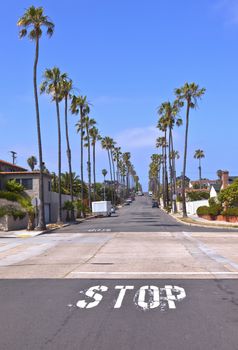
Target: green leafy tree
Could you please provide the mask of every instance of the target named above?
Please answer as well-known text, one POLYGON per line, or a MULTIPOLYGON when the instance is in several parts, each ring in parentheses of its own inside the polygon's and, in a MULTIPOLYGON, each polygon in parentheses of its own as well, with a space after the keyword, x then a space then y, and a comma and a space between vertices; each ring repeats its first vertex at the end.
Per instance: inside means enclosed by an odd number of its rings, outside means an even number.
POLYGON ((228 207, 238 207, 238 177, 233 183, 226 188, 222 190, 221 191, 218 196, 218 199, 226 209, 228 207))
POLYGON ((38 145, 39 157, 40 177, 39 196, 40 200, 39 211, 38 230, 45 230, 46 228, 45 222, 44 203, 44 192, 43 171, 42 144, 41 137, 40 116, 38 99, 37 82, 37 70, 39 55, 39 42, 42 35, 42 29, 45 28, 48 36, 51 37, 53 33, 54 29, 54 24, 50 21, 49 17, 44 14, 44 9, 41 7, 36 7, 32 6, 27 9, 22 17, 18 20, 17 24, 20 28, 19 36, 22 38, 28 35, 29 39, 35 43, 35 56, 33 74, 34 95, 35 99, 36 119, 37 131, 38 145))
POLYGON ((198 104, 198 99, 199 99, 203 96, 205 92, 205 88, 199 88, 198 84, 192 83, 187 83, 187 82, 180 88, 175 89, 175 94, 178 101, 180 107, 182 107, 185 103, 186 105, 186 122, 185 139, 184 150, 183 171, 182 188, 183 210, 183 217, 187 217, 186 205, 185 192, 185 180, 186 172, 187 154, 188 140, 189 120, 190 110, 196 108, 198 104))

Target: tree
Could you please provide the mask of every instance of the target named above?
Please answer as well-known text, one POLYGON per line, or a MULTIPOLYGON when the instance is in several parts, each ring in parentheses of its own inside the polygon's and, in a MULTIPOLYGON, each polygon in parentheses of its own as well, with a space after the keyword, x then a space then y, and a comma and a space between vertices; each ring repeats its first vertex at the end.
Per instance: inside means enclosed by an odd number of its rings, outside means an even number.
MULTIPOLYGON (((83 170, 83 144, 84 134, 83 119, 89 112, 89 105, 87 101, 87 97, 85 96, 75 96, 75 94, 72 98, 71 105, 70 109, 71 109, 72 114, 78 115, 80 112, 80 119, 78 123, 76 124, 77 130, 80 134, 80 147, 81 161, 80 159, 81 165, 80 164, 81 173, 81 200, 83 204, 84 202, 84 197, 83 186, 84 180, 83 182, 84 177, 83 170)), ((84 208, 82 204, 82 209, 81 216, 85 216, 84 212, 84 208)))
MULTIPOLYGON (((65 77, 65 79, 62 79, 61 84, 61 88, 62 98, 64 99, 65 105, 65 130, 66 136, 67 152, 66 150, 67 155, 69 172, 70 188, 70 192, 71 200, 72 204, 74 199, 73 196, 73 185, 72 172, 71 151, 69 138, 68 125, 68 100, 70 97, 70 93, 72 90, 72 80, 65 77)), ((75 221, 75 216, 74 209, 72 206, 71 213, 71 221, 75 221)))
POLYGON ((96 142, 100 140, 101 140, 101 135, 100 137, 98 129, 94 126, 91 128, 90 128, 89 132, 91 140, 92 149, 93 153, 93 174, 94 192, 94 202, 96 199, 96 142))
POLYGON ((94 126, 96 123, 96 121, 88 116, 85 116, 83 121, 86 133, 85 140, 86 140, 85 147, 87 147, 88 153, 87 169, 88 171, 88 197, 89 207, 91 210, 91 149, 90 132, 90 128, 94 126))
POLYGON ((42 35, 42 28, 46 28, 46 32, 49 37, 51 37, 53 33, 54 29, 54 24, 49 20, 48 16, 44 15, 44 11, 42 7, 38 7, 30 6, 26 11, 22 17, 18 20, 17 25, 21 28, 19 34, 20 38, 24 37, 28 34, 29 39, 35 42, 35 56, 33 73, 33 77, 34 93, 36 114, 37 136, 38 141, 39 163, 40 172, 39 189, 39 196, 40 202, 39 206, 38 227, 36 227, 40 230, 45 230, 46 228, 45 222, 44 203, 44 198, 43 165, 41 133, 40 120, 40 115, 38 99, 37 82, 37 70, 39 55, 39 42, 42 35))
POLYGON ((157 138, 156 143, 156 147, 162 149, 161 159, 162 167, 162 186, 163 204, 164 208, 168 206, 168 185, 167 166, 166 167, 167 160, 166 153, 166 149, 168 146, 165 136, 163 137, 161 137, 157 138))
POLYGON ((204 151, 199 149, 197 150, 195 150, 194 157, 194 158, 199 160, 199 165, 198 170, 199 168, 199 173, 200 189, 201 187, 201 181, 202 177, 201 172, 201 159, 205 157, 204 151))
MULTIPOLYGON (((112 185, 113 183, 112 164, 111 154, 111 150, 112 150, 114 146, 114 142, 113 139, 107 136, 103 138, 101 142, 102 148, 106 150, 108 155, 109 166, 111 181, 112 185)), ((114 191, 112 191, 112 203, 114 203, 114 191)))
POLYGON ((37 164, 37 158, 34 156, 32 156, 28 158, 27 161, 29 168, 30 166, 31 171, 34 171, 34 169, 37 164))
POLYGON ((106 169, 102 169, 102 174, 104 178, 104 202, 106 200, 105 191, 105 178, 107 174, 107 170, 106 169))
POLYGON ((218 196, 218 198, 219 202, 223 205, 226 210, 228 206, 229 207, 238 207, 238 177, 233 183, 226 188, 222 190, 221 191, 218 196))
MULTIPOLYGON (((177 117, 179 112, 180 104, 176 99, 173 103, 169 101, 162 103, 158 110, 159 117, 161 116, 159 120, 158 127, 161 131, 164 131, 164 136, 167 142, 166 135, 167 137, 167 129, 168 131, 168 150, 169 154, 173 153, 174 149, 173 136, 173 131, 174 125, 178 126, 182 126, 182 119, 177 117)), ((169 161, 170 179, 170 202, 174 204, 173 206, 174 212, 177 212, 176 199, 173 200, 174 196, 176 193, 176 184, 175 165, 174 158, 168 157, 169 161)), ((168 181, 166 165, 167 161, 166 152, 166 147, 165 149, 165 168, 166 180, 168 181)), ((167 191, 167 197, 168 195, 168 189, 167 191)))
POLYGON ((199 88, 198 84, 192 83, 187 83, 187 82, 180 88, 175 89, 175 94, 179 103, 180 107, 182 107, 186 102, 186 128, 185 133, 184 154, 183 169, 182 192, 183 213, 183 217, 187 217, 186 205, 185 194, 185 182, 186 170, 187 154, 188 138, 189 122, 189 118, 190 110, 196 108, 198 104, 197 102, 202 96, 205 92, 205 88, 199 88))
POLYGON ((46 93, 52 96, 52 101, 54 101, 56 105, 57 126, 58 132, 58 186, 59 190, 58 195, 58 216, 57 221, 58 223, 62 222, 62 209, 61 186, 61 130, 60 115, 59 104, 62 99, 62 89, 61 91, 62 82, 67 79, 66 73, 61 74, 61 73, 58 67, 54 67, 51 69, 46 69, 44 73, 44 80, 41 85, 40 89, 41 93, 46 93))

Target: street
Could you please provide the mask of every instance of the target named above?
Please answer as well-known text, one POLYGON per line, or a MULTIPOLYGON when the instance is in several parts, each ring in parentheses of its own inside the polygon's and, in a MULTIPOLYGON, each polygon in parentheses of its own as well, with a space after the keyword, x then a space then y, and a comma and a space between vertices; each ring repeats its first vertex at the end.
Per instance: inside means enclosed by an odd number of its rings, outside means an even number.
POLYGON ((151 207, 151 198, 141 197, 130 205, 117 211, 116 215, 109 218, 89 220, 77 225, 72 225, 56 231, 31 238, 0 238, 0 304, 1 310, 0 349, 12 350, 43 349, 81 349, 85 350, 134 349, 207 349, 233 350, 237 348, 238 300, 238 232, 235 230, 208 228, 181 224, 159 209, 151 207))

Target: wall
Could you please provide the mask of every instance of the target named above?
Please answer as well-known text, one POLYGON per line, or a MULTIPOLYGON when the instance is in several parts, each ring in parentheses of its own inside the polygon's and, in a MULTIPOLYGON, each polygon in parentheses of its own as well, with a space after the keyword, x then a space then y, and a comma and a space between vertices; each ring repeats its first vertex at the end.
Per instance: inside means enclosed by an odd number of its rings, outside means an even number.
POLYGON ((4 232, 15 230, 26 229, 27 227, 28 219, 27 215, 22 219, 18 219, 14 220, 14 218, 10 216, 6 215, 5 216, 0 218, 0 231, 6 231, 4 232))
MULTIPOLYGON (((57 222, 58 212, 58 193, 54 192, 51 192, 51 205, 50 203, 51 209, 51 222, 57 222)), ((62 194, 62 207, 63 207, 65 202, 71 200, 71 196, 70 195, 66 195, 62 194)), ((66 214, 67 214, 65 210, 62 210, 62 217, 63 221, 66 221, 66 214)))
MULTIPOLYGON (((197 208, 201 206, 209 206, 208 200, 198 200, 200 201, 196 201, 186 202, 186 206, 187 214, 193 215, 196 214, 197 208)), ((182 211, 182 204, 180 201, 177 205, 178 211, 182 211)))

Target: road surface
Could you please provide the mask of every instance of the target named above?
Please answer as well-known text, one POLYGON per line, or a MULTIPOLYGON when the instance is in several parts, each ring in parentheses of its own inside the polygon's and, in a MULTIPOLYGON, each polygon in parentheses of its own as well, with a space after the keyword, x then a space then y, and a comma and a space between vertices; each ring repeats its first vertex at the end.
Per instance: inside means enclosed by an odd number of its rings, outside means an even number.
POLYGON ((150 198, 139 198, 129 207, 122 208, 115 217, 90 220, 78 225, 73 225, 49 234, 42 235, 32 238, 0 238, 0 349, 13 350, 57 349, 70 350, 132 350, 155 350, 159 349, 194 350, 232 350, 237 349, 238 339, 238 232, 231 230, 208 229, 185 225, 179 223, 157 208, 151 208, 150 198))

